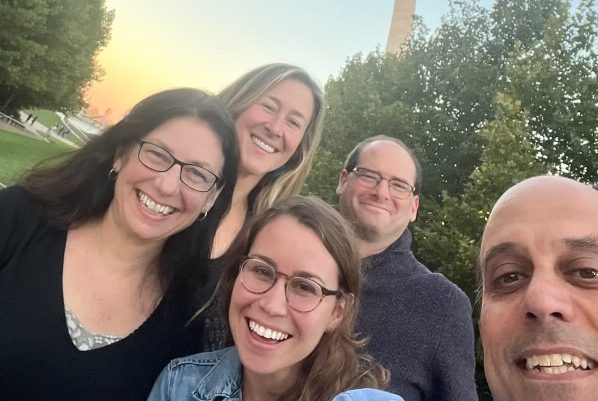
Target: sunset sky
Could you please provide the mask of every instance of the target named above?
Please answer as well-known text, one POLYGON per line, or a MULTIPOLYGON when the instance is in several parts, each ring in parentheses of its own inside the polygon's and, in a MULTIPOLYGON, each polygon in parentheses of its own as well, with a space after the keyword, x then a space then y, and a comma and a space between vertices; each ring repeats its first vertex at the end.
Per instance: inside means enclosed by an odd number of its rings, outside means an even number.
MULTIPOLYGON (((91 88, 87 99, 93 109, 102 115, 109 107, 112 111, 109 119, 113 121, 120 118, 133 104, 150 94, 163 89, 184 86, 190 86, 216 92, 245 72, 262 64, 278 61, 290 62, 307 69, 323 86, 331 75, 335 76, 341 71, 346 59, 358 52, 366 54, 379 47, 385 49, 394 4, 394 0, 171 0, 107 0, 107 7, 116 11, 111 41, 98 57, 105 74, 102 81, 91 88)), ((434 28, 448 8, 448 2, 441 0, 417 0, 416 12, 428 26, 434 28)), ((491 0, 481 1, 488 6, 491 0)))

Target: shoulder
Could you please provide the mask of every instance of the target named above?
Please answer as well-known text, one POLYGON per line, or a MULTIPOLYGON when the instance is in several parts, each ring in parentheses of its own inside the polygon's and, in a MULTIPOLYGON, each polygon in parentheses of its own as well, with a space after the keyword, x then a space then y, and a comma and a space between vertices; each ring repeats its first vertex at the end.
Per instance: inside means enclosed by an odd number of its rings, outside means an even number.
POLYGON ((0 190, 0 253, 6 252, 8 248, 11 249, 23 239, 31 234, 42 221, 35 202, 32 196, 24 189, 18 186, 14 186, 0 190))
POLYGON ((332 401, 405 401, 400 396, 380 390, 368 388, 361 389, 356 389, 347 391, 340 394, 334 397, 332 401))
POLYGON ((155 384, 149 399, 154 400, 170 399, 175 400, 192 399, 212 399, 217 396, 225 396, 232 399, 238 398, 241 386, 241 364, 235 347, 231 347, 216 351, 197 354, 176 359, 170 362, 155 384), (169 397, 158 398, 158 394, 169 394, 169 397))
POLYGON ((4 209, 8 208, 14 211, 19 210, 17 209, 33 208, 35 205, 33 198, 25 189, 19 186, 11 186, 0 190, 0 205, 4 209))
POLYGON ((168 368, 173 371, 175 370, 194 369, 201 370, 205 367, 210 368, 224 361, 227 362, 233 362, 239 359, 235 347, 230 347, 224 349, 211 352, 200 353, 175 359, 170 362, 168 368))

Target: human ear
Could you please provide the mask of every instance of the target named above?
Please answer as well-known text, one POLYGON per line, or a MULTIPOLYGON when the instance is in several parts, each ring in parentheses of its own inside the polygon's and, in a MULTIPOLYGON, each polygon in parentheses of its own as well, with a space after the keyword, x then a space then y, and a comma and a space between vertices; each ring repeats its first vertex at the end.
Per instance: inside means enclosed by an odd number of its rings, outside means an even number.
POLYGON ((210 211, 221 192, 223 188, 223 187, 219 188, 212 188, 209 193, 203 206, 202 211, 206 213, 210 211))
POLYGON ((416 220, 419 206, 419 196, 417 195, 413 195, 413 198, 411 204, 410 223, 416 220))
POLYGON ((348 177, 348 173, 346 169, 343 169, 340 174, 339 177, 339 181, 336 190, 336 195, 339 196, 342 194, 343 188, 348 177))
POLYGON ((338 327, 349 310, 353 307, 354 299, 353 294, 343 294, 338 300, 332 313, 331 318, 326 330, 328 332, 332 331, 338 327))

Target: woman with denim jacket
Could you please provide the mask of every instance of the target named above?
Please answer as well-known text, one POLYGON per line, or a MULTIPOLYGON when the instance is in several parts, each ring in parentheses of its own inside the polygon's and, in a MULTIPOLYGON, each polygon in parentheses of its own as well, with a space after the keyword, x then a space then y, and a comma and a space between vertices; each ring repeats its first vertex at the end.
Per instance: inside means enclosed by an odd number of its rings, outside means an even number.
POLYGON ((235 248, 243 257, 225 271, 223 293, 226 297, 229 322, 235 346, 218 351, 194 355, 173 360, 163 371, 154 386, 148 401, 237 400, 289 400, 312 401, 332 400, 339 393, 361 387, 381 388, 388 382, 389 372, 360 351, 364 341, 355 339, 353 332, 361 281, 360 260, 351 229, 337 212, 318 198, 295 196, 277 203, 256 218, 235 248))

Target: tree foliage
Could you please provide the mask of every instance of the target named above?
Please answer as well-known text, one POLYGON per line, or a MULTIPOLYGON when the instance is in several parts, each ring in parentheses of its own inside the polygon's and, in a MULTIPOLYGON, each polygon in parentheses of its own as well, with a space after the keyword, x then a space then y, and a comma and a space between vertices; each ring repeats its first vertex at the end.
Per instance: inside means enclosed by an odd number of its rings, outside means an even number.
POLYGON ((588 182, 596 181, 598 170, 596 164, 596 123, 598 91, 596 87, 596 15, 594 1, 582 0, 573 15, 569 1, 560 0, 498 0, 489 11, 473 0, 452 2, 449 14, 443 18, 441 26, 430 35, 418 20, 412 39, 398 56, 382 53, 378 50, 367 55, 358 54, 348 59, 341 73, 328 81, 325 88, 329 106, 323 141, 316 158, 314 171, 305 190, 333 201, 336 181, 345 156, 357 142, 372 135, 384 134, 400 138, 415 151, 423 165, 424 179, 423 194, 426 199, 441 199, 444 191, 455 196, 462 193, 470 175, 479 164, 484 144, 479 132, 495 115, 495 99, 498 92, 508 93, 521 103, 530 116, 533 133, 532 141, 550 171, 567 174, 588 182))
POLYGON ((105 0, 0 0, 0 109, 11 114, 20 109, 37 107, 41 108, 71 110, 80 108, 84 104, 83 95, 90 83, 99 78, 101 71, 96 61, 97 54, 109 41, 114 12, 106 9, 105 0))
MULTIPOLYGON (((319 195, 332 202, 336 202, 335 189, 344 158, 357 142, 374 135, 383 134, 399 138, 412 148, 422 163, 424 179, 418 221, 413 225, 415 254, 424 264, 443 273, 465 291, 474 303, 476 299, 476 259, 483 228, 494 202, 510 186, 530 176, 549 173, 565 175, 589 183, 598 183, 598 25, 595 1, 580 0, 574 9, 568 0, 496 0, 491 9, 483 9, 476 0, 451 1, 450 11, 432 34, 417 19, 412 39, 397 56, 376 51, 366 55, 358 54, 348 59, 341 73, 327 82, 325 89, 329 106, 322 142, 306 187, 306 192, 319 195)), ((480 374, 480 396, 484 398, 484 380, 480 374)))

